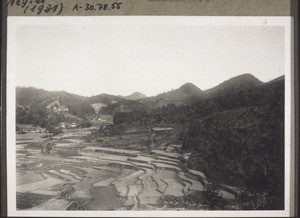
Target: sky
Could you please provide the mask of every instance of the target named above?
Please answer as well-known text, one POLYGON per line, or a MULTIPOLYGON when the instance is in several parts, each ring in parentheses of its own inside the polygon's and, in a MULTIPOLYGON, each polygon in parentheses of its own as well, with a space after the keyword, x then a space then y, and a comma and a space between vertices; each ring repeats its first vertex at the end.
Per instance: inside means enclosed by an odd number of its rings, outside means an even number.
POLYGON ((85 96, 97 95, 103 93, 118 95, 128 95, 137 91, 150 96, 175 89, 187 82, 191 82, 203 90, 211 88, 226 80, 238 75, 250 73, 265 83, 284 74, 285 64, 284 26, 222 25, 197 25, 196 21, 190 24, 155 22, 148 24, 138 22, 127 25, 120 23, 109 24, 95 19, 95 22, 69 22, 68 24, 56 22, 49 23, 42 22, 16 26, 15 36, 13 38, 15 46, 15 61, 16 85, 20 86, 41 88, 51 91, 64 91, 85 96))

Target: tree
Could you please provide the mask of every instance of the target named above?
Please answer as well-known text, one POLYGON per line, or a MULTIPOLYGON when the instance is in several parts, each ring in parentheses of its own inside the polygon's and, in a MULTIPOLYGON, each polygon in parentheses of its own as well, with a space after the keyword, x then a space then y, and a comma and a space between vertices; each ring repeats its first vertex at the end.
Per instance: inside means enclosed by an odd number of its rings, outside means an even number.
POLYGON ((62 128, 54 128, 54 130, 52 130, 53 135, 56 136, 54 135, 58 135, 62 133, 63 133, 63 132, 62 128))
POLYGON ((203 196, 204 194, 205 200, 206 200, 210 210, 216 210, 214 209, 224 208, 224 202, 222 196, 222 195, 220 192, 219 185, 215 183, 207 183, 204 187, 203 196))

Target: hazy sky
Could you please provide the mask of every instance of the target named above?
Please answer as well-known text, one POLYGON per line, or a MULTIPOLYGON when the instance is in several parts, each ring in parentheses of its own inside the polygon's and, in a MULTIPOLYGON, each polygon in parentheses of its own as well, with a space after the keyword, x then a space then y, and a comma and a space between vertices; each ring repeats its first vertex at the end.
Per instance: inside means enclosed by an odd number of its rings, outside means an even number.
POLYGON ((210 88, 234 76, 246 73, 252 74, 264 82, 275 78, 284 74, 284 27, 277 26, 233 26, 177 25, 168 25, 159 23, 148 25, 102 25, 100 21, 93 24, 75 23, 71 25, 58 24, 54 25, 17 25, 15 40, 16 46, 15 57, 16 82, 17 86, 31 86, 48 90, 62 90, 73 93, 88 96, 104 93, 126 95, 139 91, 149 96, 174 89, 187 82, 192 82, 203 90, 210 88))

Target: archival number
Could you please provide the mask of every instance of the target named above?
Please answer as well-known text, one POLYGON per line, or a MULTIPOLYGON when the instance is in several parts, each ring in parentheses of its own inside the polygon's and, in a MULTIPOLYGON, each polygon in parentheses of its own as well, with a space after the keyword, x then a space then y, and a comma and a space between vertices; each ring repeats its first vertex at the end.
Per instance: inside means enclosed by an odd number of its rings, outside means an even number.
POLYGON ((60 15, 62 13, 64 6, 62 2, 58 4, 49 4, 45 1, 47 0, 10 0, 8 1, 7 2, 7 6, 15 6, 20 7, 23 9, 23 13, 25 14, 29 13, 39 15, 43 14, 42 13, 50 15, 52 14, 56 15, 60 15))
POLYGON ((117 10, 121 9, 121 5, 124 3, 119 2, 115 2, 111 4, 105 4, 101 3, 93 4, 86 3, 83 7, 83 5, 76 4, 73 8, 72 11, 77 11, 81 10, 90 11, 98 11, 117 10))

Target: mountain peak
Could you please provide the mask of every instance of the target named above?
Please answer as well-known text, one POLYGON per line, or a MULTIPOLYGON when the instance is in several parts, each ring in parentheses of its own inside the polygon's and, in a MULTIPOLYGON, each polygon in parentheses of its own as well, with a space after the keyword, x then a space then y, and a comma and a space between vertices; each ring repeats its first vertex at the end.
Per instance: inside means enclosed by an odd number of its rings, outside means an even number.
POLYGON ((138 92, 135 92, 131 94, 131 95, 123 97, 126 99, 129 100, 136 100, 148 97, 142 93, 138 92))
POLYGON ((243 75, 236 76, 229 79, 225 81, 217 86, 206 91, 206 94, 213 94, 221 92, 234 91, 234 92, 237 91, 241 90, 255 87, 260 85, 264 83, 251 74, 241 74, 243 75))
POLYGON ((259 83, 263 83, 261 81, 251 74, 247 73, 246 74, 242 74, 231 78, 231 79, 224 81, 227 82, 225 81, 236 80, 241 80, 254 81, 259 83))
POLYGON ((284 81, 285 77, 283 74, 282 76, 280 76, 268 82, 268 83, 272 83, 282 81, 284 81))
POLYGON ((237 76, 223 82, 222 84, 227 84, 225 83, 238 85, 242 86, 246 86, 243 88, 247 88, 249 86, 255 86, 260 85, 264 82, 261 81, 251 74, 244 74, 237 76))
POLYGON ((146 99, 147 102, 152 102, 155 106, 153 107, 161 107, 173 103, 177 105, 189 103, 191 99, 196 97, 201 96, 203 91, 193 84, 191 83, 185 83, 185 84, 181 86, 177 89, 163 93, 157 95, 146 99))
POLYGON ((185 84, 181 86, 178 90, 179 91, 180 91, 186 94, 191 95, 198 95, 203 91, 197 87, 197 86, 192 83, 185 83, 185 84))
POLYGON ((188 82, 184 84, 179 88, 186 88, 184 87, 193 88, 199 89, 197 86, 192 83, 188 82))

